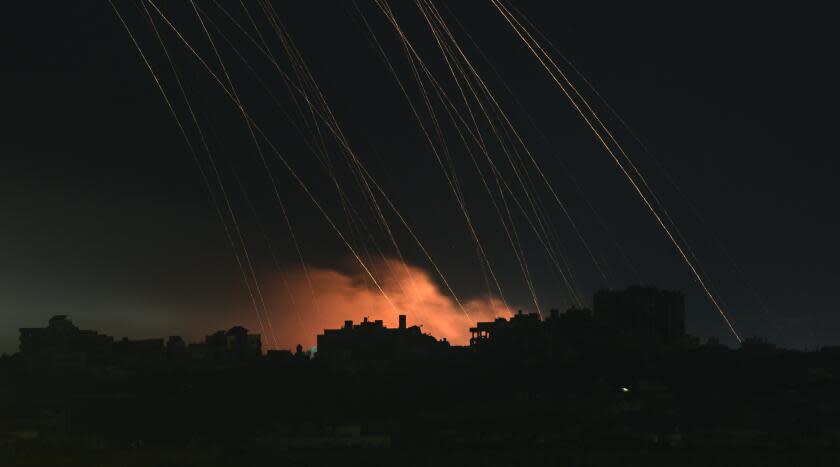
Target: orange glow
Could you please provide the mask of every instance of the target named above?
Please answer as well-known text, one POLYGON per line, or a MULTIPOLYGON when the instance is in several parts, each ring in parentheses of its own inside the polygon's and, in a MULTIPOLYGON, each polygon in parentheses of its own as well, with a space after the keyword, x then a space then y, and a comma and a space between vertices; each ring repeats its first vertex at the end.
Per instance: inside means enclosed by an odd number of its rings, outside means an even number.
MULTIPOLYGON (((316 336, 326 328, 333 329, 341 327, 345 320, 361 321, 363 317, 373 320, 382 319, 387 327, 397 327, 398 314, 407 314, 408 326, 421 325, 424 332, 457 345, 468 344, 470 336, 469 328, 479 321, 493 320, 497 317, 511 315, 501 300, 492 296, 462 300, 463 311, 451 296, 444 294, 427 272, 420 268, 389 259, 373 265, 371 269, 390 300, 386 299, 366 275, 341 272, 333 269, 308 267, 309 280, 300 268, 284 271, 285 280, 278 278, 268 284, 266 298, 274 334, 280 348, 292 348, 299 343, 308 348, 314 345, 316 336)), ((268 347, 272 340, 264 337, 263 344, 268 347)))

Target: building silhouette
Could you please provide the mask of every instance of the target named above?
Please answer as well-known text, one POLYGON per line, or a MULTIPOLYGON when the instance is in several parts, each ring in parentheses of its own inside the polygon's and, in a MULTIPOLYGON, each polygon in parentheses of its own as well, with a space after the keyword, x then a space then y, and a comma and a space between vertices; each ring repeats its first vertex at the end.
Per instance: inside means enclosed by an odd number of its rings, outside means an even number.
POLYGON ((189 344, 187 351, 191 359, 214 363, 223 363, 244 362, 259 359, 262 355, 261 335, 257 334, 250 334, 247 329, 241 326, 235 326, 227 330, 221 330, 205 337, 204 343, 189 344))
POLYGON ((113 338, 90 330, 81 330, 65 315, 55 315, 49 321, 47 327, 41 328, 20 328, 20 351, 22 356, 33 363, 55 367, 80 368, 90 365, 105 364, 111 357, 113 338))
POLYGON ((167 360, 175 362, 181 362, 186 361, 188 357, 187 348, 187 344, 181 336, 169 336, 166 343, 166 354, 167 360))
POLYGON ((621 291, 600 291, 595 294, 593 302, 594 318, 599 322, 621 332, 622 336, 646 345, 672 345, 680 342, 686 337, 685 328, 685 307, 684 296, 681 292, 662 290, 652 287, 633 286, 621 291))
POLYGON ((133 368, 152 367, 161 365, 166 359, 166 353, 163 339, 149 339, 133 340, 126 338, 113 343, 112 350, 114 361, 123 367, 133 368))
POLYGON ((112 337, 90 330, 81 330, 65 315, 56 315, 50 319, 45 328, 20 328, 20 355, 25 361, 34 366, 59 369, 63 368, 70 369, 118 367, 129 369, 153 368, 171 363, 200 363, 221 364, 253 361, 262 358, 261 335, 251 334, 244 327, 238 326, 206 336, 203 343, 187 345, 181 336, 170 336, 166 341, 162 338, 142 339, 137 340, 125 338, 117 341, 112 337))
MULTIPOLYGON (((509 319, 500 318, 487 322, 479 322, 470 328, 471 336, 468 347, 451 347, 448 342, 423 333, 419 326, 407 326, 406 315, 399 315, 398 328, 387 328, 381 320, 370 321, 366 318, 357 325, 348 319, 340 329, 325 329, 317 338, 315 360, 331 367, 351 370, 384 369, 405 363, 438 358, 458 359, 470 353, 484 355, 492 360, 514 358, 575 360, 582 356, 619 354, 628 349, 676 349, 689 341, 685 333, 685 306, 683 293, 648 287, 633 286, 621 291, 601 291, 594 294, 594 309, 572 308, 563 313, 552 309, 547 316, 520 311, 509 319)), ((81 330, 62 314, 50 319, 47 328, 20 328, 20 355, 30 363, 58 368, 77 368, 114 366, 130 369, 148 368, 165 365, 232 365, 263 360, 261 336, 239 325, 207 335, 201 343, 188 344, 179 336, 171 336, 167 339, 116 340, 95 331, 81 330)), ((305 364, 314 356, 299 345, 295 352, 275 350, 265 357, 267 362, 305 364)))
POLYGON ((491 346, 515 352, 539 352, 545 348, 545 327, 543 321, 538 313, 523 313, 520 309, 515 316, 509 319, 498 318, 491 322, 478 322, 475 327, 470 328, 471 336, 470 347, 481 348, 491 346))
POLYGON ((614 351, 619 343, 616 330, 594 320, 592 310, 573 307, 562 313, 555 309, 550 310, 548 316, 543 317, 536 313, 524 313, 520 310, 510 319, 500 318, 490 322, 480 322, 471 328, 470 349, 491 359, 522 359, 557 358, 566 360, 575 358, 582 353, 602 353, 614 351))
MULTIPOLYGON (((753 337, 734 350, 711 338, 704 346, 686 345, 683 295, 642 286, 620 291, 598 292, 593 309, 577 308, 540 314, 519 312, 510 317, 474 324, 469 346, 452 346, 425 333, 401 315, 396 328, 387 328, 381 320, 346 321, 339 329, 326 329, 318 336, 315 354, 301 347, 262 353, 260 337, 239 326, 209 334, 195 345, 176 335, 165 339, 121 340, 76 327, 66 316, 54 316, 45 328, 21 328, 21 354, 0 357, 0 389, 13 396, 0 409, 0 454, 44 450, 48 459, 91 452, 89 464, 99 462, 108 450, 117 464, 129 452, 164 452, 154 465, 170 465, 173 445, 197 454, 185 464, 205 465, 207 452, 219 452, 219 462, 206 465, 251 465, 255 457, 280 452, 307 465, 335 465, 355 455, 353 465, 467 465, 477 459, 487 465, 673 465, 718 463, 722 451, 767 453, 761 460, 718 465, 773 465, 779 442, 796 449, 795 465, 837 465, 840 442, 840 346, 814 352, 785 350, 753 337), (453 462, 430 462, 425 453, 459 451, 464 455, 453 462), (626 452, 655 452, 658 462, 626 463, 626 452), (824 449, 832 455, 801 462, 801 453, 824 449), (569 458, 571 451, 596 453, 592 457, 569 458), (715 455, 698 463, 697 457, 708 451, 715 455), (372 457, 361 457, 362 451, 379 449, 372 457), (514 455, 503 457, 505 448, 517 449, 514 455), (421 464, 406 461, 420 456, 421 464)), ((42 465, 25 461, 0 465, 42 465)))
POLYGON ((316 358, 331 367, 345 369, 386 368, 400 362, 413 361, 443 355, 449 348, 449 344, 445 339, 440 341, 430 335, 424 334, 419 326, 406 326, 406 315, 400 315, 398 329, 385 327, 382 320, 369 321, 366 317, 359 325, 350 320, 346 321, 341 329, 325 329, 323 334, 317 336, 317 349, 316 358))
POLYGON ((508 357, 525 356, 531 358, 543 357, 569 359, 584 354, 593 355, 597 354, 606 355, 630 349, 661 349, 686 344, 684 296, 680 292, 661 290, 651 287, 634 286, 620 291, 601 291, 596 293, 593 301, 595 310, 574 307, 562 313, 553 308, 545 318, 537 313, 524 313, 520 311, 509 319, 499 318, 489 322, 480 322, 471 328, 470 348, 478 352, 508 357))

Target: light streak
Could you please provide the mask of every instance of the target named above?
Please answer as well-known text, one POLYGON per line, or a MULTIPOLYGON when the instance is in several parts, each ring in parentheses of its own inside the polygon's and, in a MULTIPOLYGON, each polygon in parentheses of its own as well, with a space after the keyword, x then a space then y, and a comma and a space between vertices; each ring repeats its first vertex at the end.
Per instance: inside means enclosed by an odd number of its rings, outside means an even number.
POLYGON ((565 82, 570 83, 566 76, 527 31, 498 0, 490 0, 514 31, 537 59, 555 83, 561 90, 614 161, 618 166, 621 172, 629 182, 669 239, 690 270, 696 280, 726 324, 730 331, 740 344, 742 340, 726 313, 713 295, 698 271, 657 211, 648 199, 638 184, 619 159, 609 144, 567 89, 556 76, 559 75, 565 82), (552 64, 554 70, 547 64, 546 59, 552 64))

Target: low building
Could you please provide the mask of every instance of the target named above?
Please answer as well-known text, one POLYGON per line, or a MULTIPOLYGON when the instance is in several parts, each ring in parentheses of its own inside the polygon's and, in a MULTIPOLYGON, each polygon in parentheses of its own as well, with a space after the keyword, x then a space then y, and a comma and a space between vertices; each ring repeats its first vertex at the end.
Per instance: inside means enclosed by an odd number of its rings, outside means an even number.
POLYGON ((381 320, 370 321, 366 318, 358 325, 349 320, 339 329, 326 329, 322 334, 317 336, 317 349, 316 358, 332 367, 352 370, 377 368, 383 369, 399 363, 433 357, 441 354, 450 347, 446 340, 439 341, 430 335, 424 334, 419 326, 406 327, 406 315, 399 315, 399 328, 386 328, 381 320))
POLYGON ((161 365, 164 361, 166 357, 166 353, 163 339, 151 339, 131 340, 127 338, 123 339, 113 344, 113 354, 115 359, 119 366, 127 368, 147 367, 161 365))
POLYGON ((220 330, 213 334, 206 336, 204 344, 200 346, 196 345, 190 345, 190 353, 203 358, 209 358, 218 363, 241 362, 259 359, 262 355, 261 335, 257 334, 250 334, 247 329, 241 326, 235 326, 226 331, 220 330))
POLYGON ((67 368, 80 368, 88 366, 104 364, 111 358, 111 351, 113 338, 93 331, 80 329, 65 315, 56 315, 49 320, 47 328, 20 328, 20 352, 23 357, 32 363, 54 367, 67 368))

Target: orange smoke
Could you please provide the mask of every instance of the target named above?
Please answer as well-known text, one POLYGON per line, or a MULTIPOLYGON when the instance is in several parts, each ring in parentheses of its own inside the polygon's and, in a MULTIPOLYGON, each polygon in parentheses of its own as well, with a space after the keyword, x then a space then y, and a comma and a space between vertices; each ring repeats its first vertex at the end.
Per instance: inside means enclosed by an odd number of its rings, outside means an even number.
MULTIPOLYGON (((346 319, 357 323, 367 316, 369 320, 382 320, 387 327, 396 327, 399 313, 407 315, 408 325, 421 325, 423 332, 458 345, 468 344, 470 336, 469 329, 478 321, 486 321, 510 314, 500 299, 492 296, 462 300, 461 306, 448 294, 444 293, 426 271, 390 258, 369 266, 384 294, 376 286, 365 273, 346 273, 331 269, 308 267, 308 276, 299 268, 285 271, 282 277, 268 283, 266 298, 271 323, 265 322, 265 333, 272 331, 280 348, 292 348, 299 343, 308 348, 315 345, 316 335, 327 329, 340 328, 346 319)), ((264 346, 272 347, 273 340, 267 336, 263 340, 264 346)))

